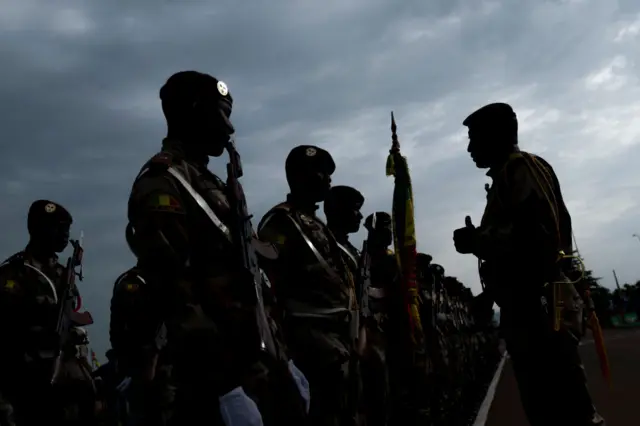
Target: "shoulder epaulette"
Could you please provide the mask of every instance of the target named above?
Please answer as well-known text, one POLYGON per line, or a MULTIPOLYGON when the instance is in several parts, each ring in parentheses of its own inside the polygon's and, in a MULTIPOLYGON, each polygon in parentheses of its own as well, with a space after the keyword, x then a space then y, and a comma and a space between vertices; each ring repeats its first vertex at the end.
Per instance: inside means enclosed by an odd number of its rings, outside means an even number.
POLYGON ((162 151, 153 156, 149 161, 149 165, 154 166, 159 166, 167 168, 172 166, 174 162, 173 155, 167 152, 162 151))
POLYGON ((275 206, 270 210, 274 212, 276 211, 281 210, 288 212, 292 211, 291 210, 291 206, 286 202, 283 202, 275 206))

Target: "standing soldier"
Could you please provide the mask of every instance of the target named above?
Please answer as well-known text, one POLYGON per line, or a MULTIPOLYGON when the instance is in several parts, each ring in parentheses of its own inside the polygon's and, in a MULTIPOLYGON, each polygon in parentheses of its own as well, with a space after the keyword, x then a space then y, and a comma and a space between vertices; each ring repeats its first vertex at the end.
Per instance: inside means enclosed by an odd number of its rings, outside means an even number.
POLYGON ((28 215, 28 228, 30 240, 25 250, 13 255, 0 266, 0 335, 4 344, 0 353, 0 425, 24 426, 59 423, 63 420, 62 413, 52 390, 51 380, 60 348, 57 324, 60 302, 59 289, 64 278, 65 268, 58 261, 58 254, 68 246, 72 217, 64 207, 52 201, 38 200, 31 205, 28 215))
POLYGON ((369 313, 363 317, 363 325, 366 330, 366 344, 361 363, 364 399, 366 407, 366 426, 386 426, 389 420, 391 407, 390 402, 389 367, 387 363, 387 333, 389 308, 388 294, 392 292, 397 279, 397 264, 393 255, 389 249, 393 237, 391 216, 384 212, 377 212, 367 217, 364 225, 368 232, 367 241, 367 251, 366 255, 369 259, 369 269, 365 273, 370 276, 370 286, 363 297, 368 298, 369 313))
POLYGON ((543 158, 518 150, 518 120, 511 107, 503 103, 494 103, 481 108, 465 119, 463 123, 469 130, 469 153, 478 168, 489 169, 488 175, 493 181, 487 196, 487 205, 479 227, 474 227, 467 216, 465 227, 454 231, 454 240, 457 251, 464 254, 474 254, 482 261, 481 274, 486 288, 480 299, 485 301, 485 310, 490 311, 494 300, 501 308, 501 322, 525 411, 531 425, 602 425, 605 421, 597 414, 586 386, 586 380, 578 352, 581 312, 580 296, 563 274, 559 260, 572 252, 571 218, 564 203, 558 180, 551 166, 543 158))
POLYGON ((359 231, 361 222, 363 218, 361 210, 365 200, 363 195, 357 189, 347 186, 333 186, 324 202, 324 211, 327 221, 327 225, 346 257, 347 264, 354 275, 357 271, 359 264, 359 258, 360 254, 358 250, 349 240, 349 234, 357 233, 359 231))
POLYGON ((335 164, 329 152, 314 146, 298 146, 291 151, 286 160, 285 169, 290 191, 286 201, 272 208, 262 219, 258 228, 261 240, 276 244, 279 251, 279 258, 270 271, 282 317, 284 334, 293 358, 309 380, 312 396, 310 415, 312 426, 336 426, 342 424, 343 413, 347 410, 349 385, 348 374, 351 351, 355 339, 357 319, 356 302, 353 277, 344 260, 342 251, 333 235, 316 215, 317 204, 325 199, 330 190, 331 176, 335 170, 335 164))
POLYGON ((301 379, 298 369, 261 350, 272 336, 261 332, 257 312, 263 302, 255 297, 266 290, 243 265, 246 253, 239 254, 238 243, 251 243, 252 235, 239 235, 247 230, 237 225, 245 220, 233 209, 239 201, 237 191, 231 192, 221 180, 206 168, 210 157, 220 157, 225 149, 234 153, 231 139, 234 129, 230 121, 232 99, 226 84, 209 75, 193 71, 185 71, 172 75, 160 91, 163 111, 167 120, 168 132, 160 153, 147 162, 135 180, 129 201, 128 213, 131 241, 137 255, 140 274, 151 285, 158 286, 156 308, 160 311, 167 334, 166 356, 171 367, 171 382, 175 389, 170 425, 282 424, 286 421, 304 422, 304 405, 294 379, 301 379), (282 378, 278 384, 287 386, 267 392, 273 377, 282 378), (291 394, 292 385, 297 395, 291 394))
MULTIPOLYGON (((161 287, 144 278, 142 269, 137 265, 124 273, 115 281, 111 303, 110 326, 109 330, 113 361, 117 366, 117 376, 121 379, 129 378, 129 384, 123 392, 124 400, 115 395, 111 400, 110 414, 114 417, 122 419, 127 418, 125 425, 162 425, 166 423, 173 395, 168 380, 169 365, 161 357, 166 342, 166 329, 162 312, 161 287)), ((131 227, 128 227, 127 240, 134 255, 139 256, 133 245, 131 227)), ((112 388, 116 394, 121 393, 116 390, 118 383, 112 388)))
MULTIPOLYGON (((335 238, 339 247, 343 253, 344 260, 356 281, 359 281, 360 252, 349 240, 349 234, 358 233, 363 218, 361 210, 365 200, 363 195, 356 189, 348 186, 333 186, 324 203, 324 211, 327 222, 327 226, 335 238)), ((366 341, 365 329, 358 329, 358 342, 352 350, 351 364, 349 370, 349 375, 351 386, 349 393, 349 410, 345 415, 344 424, 352 423, 359 424, 358 415, 362 406, 361 383, 359 371, 359 355, 358 346, 366 341)), ((356 287, 356 295, 358 302, 361 296, 356 287)))

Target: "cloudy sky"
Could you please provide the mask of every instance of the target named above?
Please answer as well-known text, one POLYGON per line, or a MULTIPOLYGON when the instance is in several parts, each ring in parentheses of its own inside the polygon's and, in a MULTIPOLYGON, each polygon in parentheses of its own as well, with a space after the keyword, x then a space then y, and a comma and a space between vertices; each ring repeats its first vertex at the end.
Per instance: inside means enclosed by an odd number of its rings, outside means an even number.
MULTIPOLYGON (((286 194, 283 166, 285 155, 297 144, 316 144, 329 150, 338 162, 334 183, 356 186, 366 195, 365 213, 390 209, 392 180, 384 176, 384 164, 389 145, 389 111, 395 110, 403 152, 408 156, 414 180, 420 248, 473 289, 479 289, 474 259, 454 252, 451 231, 463 225, 466 214, 478 222, 482 214, 486 176, 471 163, 466 152, 467 136, 460 122, 474 109, 493 101, 511 102, 521 121, 521 148, 543 155, 556 168, 573 218, 580 251, 605 285, 613 286, 611 270, 615 268, 622 282, 640 280, 640 242, 630 236, 640 228, 635 219, 640 200, 640 133, 640 86, 638 79, 640 4, 633 0, 506 0, 502 1, 414 0, 341 0, 145 1, 129 2, 0 0, 0 120, 4 150, 0 160, 1 224, 0 256, 6 257, 26 244, 26 211, 33 200, 47 197, 68 206, 75 218, 74 233, 84 229, 86 246, 85 302, 98 321, 91 332, 99 353, 106 349, 107 311, 113 279, 134 263, 124 240, 127 195, 138 168, 158 149, 165 130, 158 97, 159 88, 171 73, 189 68, 209 72, 228 83, 236 101, 233 118, 247 173, 245 182, 251 209, 259 216, 286 194)), ((223 174, 222 163, 216 161, 212 168, 223 174)))

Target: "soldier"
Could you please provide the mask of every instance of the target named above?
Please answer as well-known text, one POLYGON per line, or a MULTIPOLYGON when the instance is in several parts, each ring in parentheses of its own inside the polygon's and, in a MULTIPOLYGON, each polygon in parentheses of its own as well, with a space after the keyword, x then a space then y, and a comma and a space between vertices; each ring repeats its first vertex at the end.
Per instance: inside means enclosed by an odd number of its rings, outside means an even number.
POLYGON ((563 254, 572 252, 571 219, 564 203, 557 178, 551 167, 543 158, 518 150, 517 117, 508 104, 496 103, 480 108, 462 122, 469 130, 469 153, 478 168, 489 169, 487 174, 493 181, 487 196, 487 206, 479 227, 475 228, 467 216, 466 226, 453 232, 457 252, 473 254, 483 261, 481 275, 486 287, 479 300, 488 312, 495 300, 501 308, 501 321, 525 411, 531 425, 600 425, 605 422, 596 412, 586 386, 586 380, 578 352, 581 311, 580 296, 562 273, 558 260, 563 254))
POLYGON ((61 352, 61 373, 57 379, 54 389, 59 396, 64 413, 64 424, 68 426, 88 426, 97 425, 98 417, 102 409, 97 389, 92 376, 92 369, 88 359, 89 353, 89 341, 87 331, 80 327, 73 327, 63 345, 61 352))
MULTIPOLYGON (((361 210, 365 200, 363 195, 356 189, 348 186, 333 186, 323 204, 325 216, 327 220, 327 226, 336 239, 338 246, 343 252, 344 260, 354 277, 358 277, 360 263, 360 252, 349 240, 349 234, 358 233, 363 218, 361 210)), ((344 418, 344 424, 359 424, 359 413, 363 407, 359 364, 358 343, 353 349, 349 371, 350 380, 352 385, 349 394, 349 409, 344 418)), ((366 342, 365 330, 358 330, 358 342, 366 342)), ((356 287, 356 297, 359 301, 361 296, 356 287)))
POLYGON ((365 200, 363 195, 359 191, 354 188, 346 186, 333 186, 324 202, 324 211, 327 221, 327 225, 329 229, 333 234, 339 246, 346 256, 347 263, 352 272, 356 274, 359 264, 359 258, 360 254, 358 250, 349 240, 349 234, 357 233, 359 231, 361 222, 363 218, 361 210, 365 200))
POLYGON ((377 212, 365 218, 365 227, 368 231, 367 246, 367 254, 370 258, 370 277, 371 286, 364 297, 368 297, 370 316, 363 318, 367 338, 366 347, 361 364, 364 398, 366 405, 366 420, 368 426, 384 426, 388 424, 391 413, 391 404, 389 368, 387 361, 390 300, 389 296, 392 292, 397 279, 397 266, 395 258, 389 248, 392 243, 393 235, 390 215, 384 212, 377 212))
POLYGON ((3 345, 0 354, 0 410, 2 414, 0 424, 24 426, 46 424, 57 421, 62 422, 62 413, 53 394, 51 382, 59 349, 59 336, 57 330, 59 307, 59 288, 62 284, 65 268, 58 261, 58 254, 68 246, 72 217, 64 207, 52 201, 38 200, 31 205, 27 218, 30 240, 25 250, 17 253, 0 265, 0 332, 3 342, 12 342, 3 345))
MULTIPOLYGON (((254 279, 243 265, 238 244, 251 240, 251 235, 238 239, 245 230, 237 225, 246 219, 232 209, 231 202, 239 202, 237 192, 231 193, 226 184, 206 168, 210 157, 220 157, 226 148, 231 153, 233 149, 231 137, 235 130, 230 121, 232 98, 225 83, 209 75, 193 71, 185 71, 172 75, 160 91, 163 112, 167 120, 168 132, 160 152, 144 166, 133 184, 128 211, 131 244, 137 256, 141 279, 158 288, 153 291, 153 309, 158 311, 166 332, 166 346, 160 356, 165 355, 171 368, 171 381, 175 393, 169 425, 193 424, 282 424, 286 421, 304 422, 304 403, 294 381, 302 379, 300 372, 285 360, 275 358, 285 353, 276 347, 277 355, 265 354, 263 343, 272 338, 259 330, 257 311, 263 304, 255 295, 268 296, 268 289, 254 279), (270 389, 276 379, 287 388, 270 389)), ((158 348, 151 343, 152 327, 140 326, 144 341, 155 359, 158 348)), ((265 256, 275 257, 266 246, 260 246, 265 256)), ((123 280, 124 285, 139 283, 139 279, 123 280)), ((150 369, 148 378, 152 380, 154 372, 150 369)), ((266 327, 275 326, 271 321, 266 327)))
MULTIPOLYGON (((173 396, 169 382, 170 365, 161 360, 161 353, 166 343, 166 327, 164 323, 162 294, 160 285, 143 276, 144 271, 139 262, 136 266, 125 272, 116 279, 111 300, 111 311, 109 332, 113 359, 117 366, 117 376, 120 382, 126 378, 127 386, 121 388, 122 392, 115 391, 119 383, 112 387, 115 392, 124 396, 125 404, 115 394, 112 399, 111 415, 126 419, 128 425, 148 424, 159 425, 165 424, 170 414, 169 409, 173 396)), ((131 223, 126 229, 126 239, 130 249, 136 257, 140 257, 142 252, 136 249, 136 242, 131 223)))
POLYGON ((287 200, 271 209, 262 219, 258 228, 260 239, 276 244, 280 255, 269 272, 273 282, 283 321, 284 334, 293 358, 309 380, 312 396, 310 415, 312 426, 335 426, 342 423, 341 419, 348 406, 347 396, 349 389, 348 372, 351 353, 357 331, 354 327, 357 323, 356 301, 353 277, 343 258, 343 253, 335 238, 324 223, 316 216, 317 204, 325 199, 330 190, 331 176, 335 170, 335 164, 330 154, 321 148, 303 145, 294 148, 287 157, 285 165, 287 179, 290 189, 287 200))

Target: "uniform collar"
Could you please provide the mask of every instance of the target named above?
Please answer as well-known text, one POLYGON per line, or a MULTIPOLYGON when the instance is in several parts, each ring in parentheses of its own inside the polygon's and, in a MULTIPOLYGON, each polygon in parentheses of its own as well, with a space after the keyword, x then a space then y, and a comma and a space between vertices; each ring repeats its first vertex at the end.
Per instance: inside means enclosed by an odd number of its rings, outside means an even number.
POLYGON ((185 146, 186 144, 180 140, 176 139, 165 138, 162 142, 162 151, 167 152, 172 154, 178 158, 183 159, 188 162, 193 162, 194 164, 201 165, 206 167, 209 161, 209 157, 207 155, 200 153, 194 153, 189 151, 185 146))
POLYGON ((518 146, 515 146, 513 150, 505 160, 501 162, 497 165, 492 167, 487 171, 486 176, 490 177, 491 179, 495 179, 495 177, 499 175, 499 174, 510 160, 513 154, 516 154, 521 152, 518 146))
POLYGON ((317 204, 308 202, 300 199, 292 194, 287 194, 287 197, 286 201, 293 206, 298 209, 306 213, 315 215, 315 213, 319 207, 317 204))

